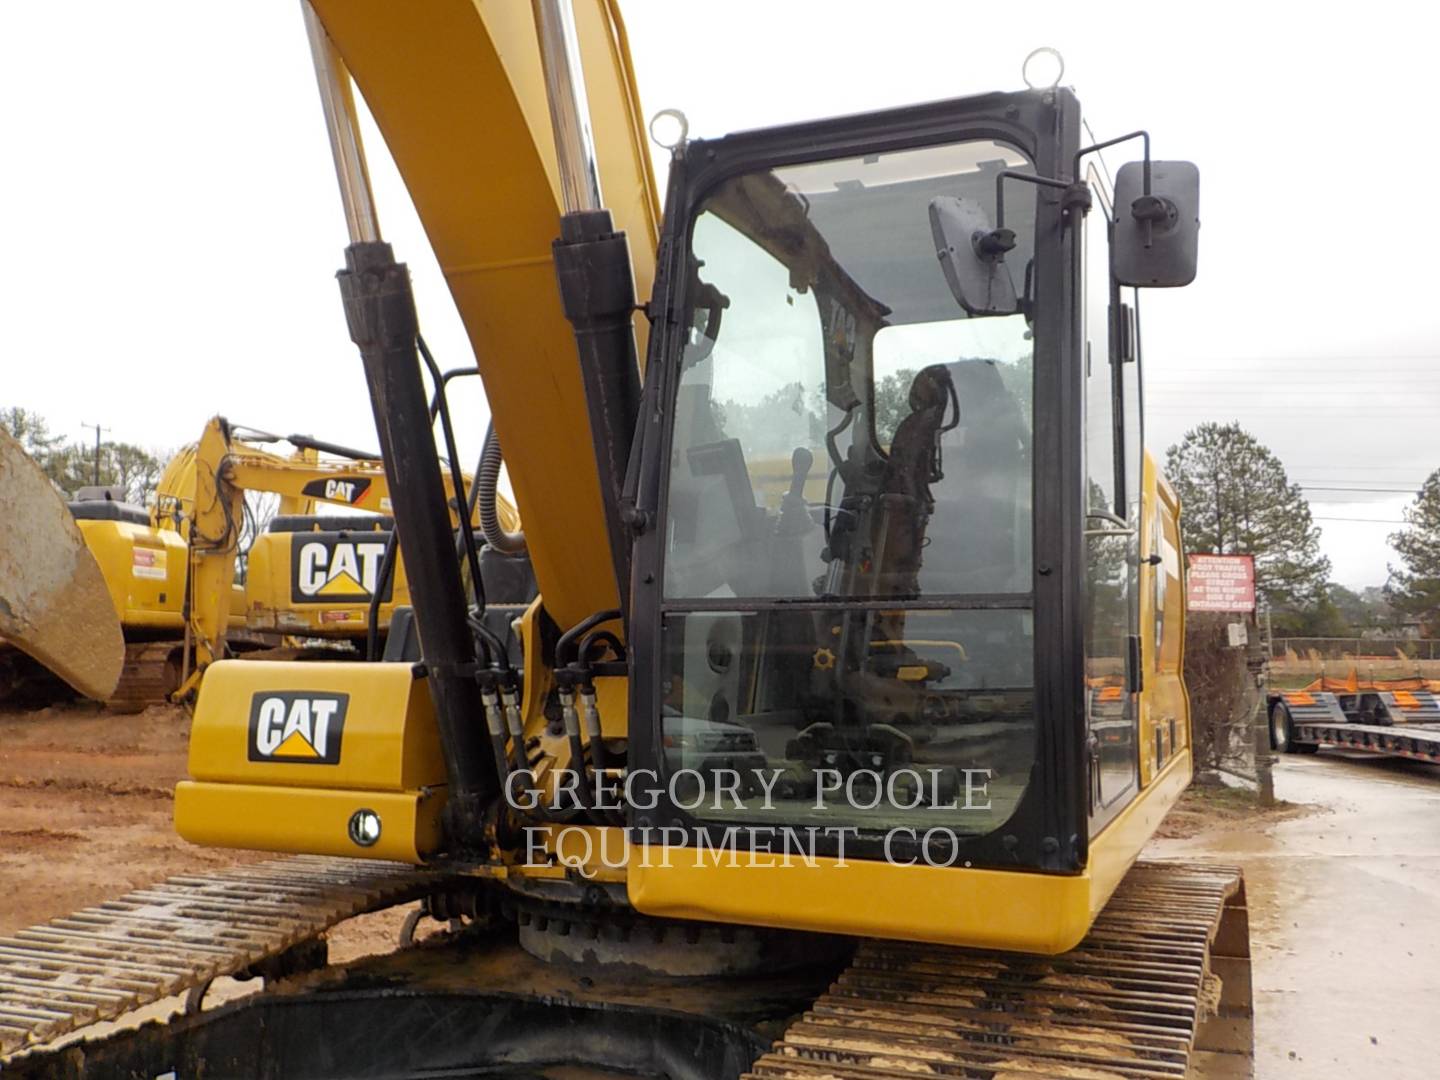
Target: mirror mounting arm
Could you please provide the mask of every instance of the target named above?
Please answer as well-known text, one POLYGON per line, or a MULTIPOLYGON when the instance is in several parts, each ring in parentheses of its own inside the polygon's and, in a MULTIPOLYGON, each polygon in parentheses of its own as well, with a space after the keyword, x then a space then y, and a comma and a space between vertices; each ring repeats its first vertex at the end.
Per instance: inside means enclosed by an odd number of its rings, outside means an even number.
POLYGON ((1168 227, 1178 216, 1178 209, 1170 200, 1152 195, 1152 171, 1149 133, 1143 129, 1083 148, 1076 152, 1073 163, 1073 174, 1077 179, 1080 175, 1080 162, 1085 155, 1138 138, 1143 141, 1143 152, 1142 195, 1131 203, 1131 212, 1134 219, 1144 224, 1145 236, 1144 246, 1147 250, 1152 248, 1156 226, 1168 227))
POLYGON ((1080 163, 1083 156, 1138 138, 1143 141, 1143 194, 1148 197, 1151 193, 1151 166, 1150 137, 1147 130, 1138 130, 1133 132, 1082 148, 1076 152, 1073 161, 1072 174, 1078 182, 1080 175, 1080 163))
POLYGON ((1155 229, 1157 225, 1168 227, 1178 216, 1178 209, 1171 200, 1150 194, 1144 194, 1132 202, 1131 212, 1133 217, 1145 225, 1145 248, 1149 249, 1153 247, 1155 229))
POLYGON ((1007 178, 1053 188, 1064 189, 1070 186, 1068 182, 1009 169, 998 172, 996 178, 996 232, 1004 228, 1004 182, 1007 178))
POLYGON ((1062 211, 1068 215, 1073 215, 1077 212, 1080 217, 1086 216, 1093 205, 1092 195, 1088 184, 1083 181, 1077 180, 1067 186, 1061 201, 1062 211))
POLYGON ((1014 246, 1013 239, 1013 231, 1005 228, 1004 192, 1004 180, 1010 179, 1058 189, 1067 189, 1072 186, 1069 182, 1008 169, 999 171, 996 176, 996 227, 983 239, 976 241, 977 250, 1001 233, 1008 233, 1011 238, 1010 248, 1014 246))

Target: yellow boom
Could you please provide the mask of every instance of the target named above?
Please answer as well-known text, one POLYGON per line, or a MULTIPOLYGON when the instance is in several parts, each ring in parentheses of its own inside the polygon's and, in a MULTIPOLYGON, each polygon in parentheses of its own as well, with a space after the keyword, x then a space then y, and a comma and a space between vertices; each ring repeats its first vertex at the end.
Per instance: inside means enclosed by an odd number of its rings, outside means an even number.
MULTIPOLYGON (((551 250, 563 206, 535 24, 529 4, 431 0, 420 19, 412 5, 376 0, 322 0, 313 6, 373 113, 411 195, 471 339, 526 532, 538 586, 551 616, 563 627, 618 604, 598 477, 593 467, 592 435, 573 333, 561 310, 551 250)), ((609 0, 581 0, 574 5, 603 190, 617 227, 628 232, 638 296, 650 295, 660 214, 639 105, 619 11, 609 0)), ((636 319, 637 346, 644 355, 646 320, 636 319)))

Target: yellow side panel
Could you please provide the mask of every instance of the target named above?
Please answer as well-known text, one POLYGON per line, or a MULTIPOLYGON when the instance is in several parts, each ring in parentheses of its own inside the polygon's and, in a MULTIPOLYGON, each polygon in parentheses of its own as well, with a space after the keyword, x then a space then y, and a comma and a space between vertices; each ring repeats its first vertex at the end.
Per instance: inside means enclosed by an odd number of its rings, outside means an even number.
POLYGON ((177 533, 123 521, 82 519, 76 522, 88 548, 99 564, 118 616, 126 627, 173 628, 178 632, 183 626, 181 615, 186 573, 186 545, 177 533))
MULTIPOLYGON (((1060 953, 1077 945, 1190 779, 1190 755, 1181 753, 1091 844, 1089 867, 1082 874, 1066 875, 970 868, 896 865, 880 861, 790 858, 787 864, 780 856, 689 848, 628 850, 627 892, 635 909, 652 915, 1049 954, 1060 953)), ((571 838, 561 829, 550 845, 563 853, 571 838)), ((594 841, 583 849, 603 851, 594 841)))
MULTIPOLYGON (((264 533, 257 538, 248 555, 244 608, 245 625, 253 630, 267 630, 333 639, 363 638, 367 628, 371 582, 364 577, 378 574, 378 557, 352 560, 348 565, 359 566, 363 572, 359 581, 341 569, 334 548, 322 543, 323 537, 313 533, 264 533), (309 536, 331 561, 329 566, 322 560, 313 560, 297 568, 295 560, 296 536, 304 543, 309 536), (309 576, 303 587, 296 574, 303 569, 309 576), (303 599, 295 599, 298 590, 303 599)), ((388 628, 395 606, 411 603, 402 562, 397 560, 389 599, 379 607, 380 629, 388 628)), ((384 534, 355 533, 341 543, 383 546, 384 534)))
MULTIPOLYGON (((191 779, 236 784, 378 792, 413 792, 422 787, 445 784, 445 770, 428 690, 407 663, 231 661, 213 663, 202 684, 191 730, 188 768, 191 779), (308 706, 291 715, 295 699, 325 702, 324 732, 318 731, 319 711, 308 706)), ((270 789, 258 788, 257 807, 270 789)))
POLYGON ((1169 488, 1159 475, 1152 458, 1147 453, 1144 464, 1139 601, 1139 624, 1142 652, 1143 690, 1140 697, 1139 756, 1141 786, 1147 785, 1173 757, 1189 746, 1189 710, 1182 668, 1183 611, 1184 595, 1178 527, 1178 507, 1169 488))
MULTIPOLYGON (((364 96, 409 190, 474 347, 547 609, 562 627, 618 604, 585 398, 571 330, 562 313, 551 255, 560 220, 553 150, 530 6, 522 0, 432 0, 420 6, 381 0, 316 0, 314 6, 364 96)), ((618 29, 610 29, 598 0, 576 4, 604 193, 615 213, 615 225, 629 234, 639 298, 648 296, 653 275, 656 200, 618 29)))
POLYGON ((749 853, 737 853, 732 866, 727 855, 706 851, 671 848, 669 869, 660 865, 660 849, 653 850, 648 867, 644 858, 632 852, 627 881, 628 898, 638 911, 662 916, 1052 954, 1074 947, 1090 927, 1090 882, 1085 875, 1056 875, 975 869, 891 865, 885 862, 816 858, 809 864, 792 855, 789 865, 749 865, 749 853))
POLYGON ((1185 749, 1174 756, 1149 786, 1143 789, 1137 797, 1091 841, 1088 872, 1092 882, 1090 919, 1094 918, 1101 910, 1168 812, 1189 784, 1192 776, 1192 761, 1189 750, 1185 749))
POLYGON ((207 846, 395 860, 416 864, 439 847, 440 835, 439 815, 444 803, 444 789, 423 793, 381 793, 362 791, 287 788, 182 781, 175 791, 175 819, 178 834, 188 841, 207 846), (380 839, 373 846, 361 847, 349 838, 349 820, 360 809, 371 810, 381 818, 380 839))

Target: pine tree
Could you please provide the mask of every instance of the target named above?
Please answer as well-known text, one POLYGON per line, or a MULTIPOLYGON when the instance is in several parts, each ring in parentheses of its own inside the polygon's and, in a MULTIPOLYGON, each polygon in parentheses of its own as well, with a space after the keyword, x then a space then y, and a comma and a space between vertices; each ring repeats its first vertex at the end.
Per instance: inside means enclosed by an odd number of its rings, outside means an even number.
POLYGON ((1310 608, 1324 598, 1331 563, 1319 551, 1320 533, 1299 485, 1290 483, 1282 462, 1266 447, 1236 423, 1207 423, 1187 432, 1182 441, 1168 450, 1166 471, 1180 498, 1186 551, 1254 555, 1257 589, 1271 608, 1310 608))
POLYGON ((1386 598, 1395 610, 1420 617, 1428 636, 1440 629, 1440 470, 1431 473, 1404 514, 1406 527, 1389 537, 1389 542, 1401 557, 1403 568, 1388 567, 1390 576, 1385 589, 1386 598))
POLYGON ((18 441, 30 456, 38 461, 55 451, 63 441, 63 437, 51 434, 44 418, 37 413, 18 406, 0 407, 0 426, 18 441))

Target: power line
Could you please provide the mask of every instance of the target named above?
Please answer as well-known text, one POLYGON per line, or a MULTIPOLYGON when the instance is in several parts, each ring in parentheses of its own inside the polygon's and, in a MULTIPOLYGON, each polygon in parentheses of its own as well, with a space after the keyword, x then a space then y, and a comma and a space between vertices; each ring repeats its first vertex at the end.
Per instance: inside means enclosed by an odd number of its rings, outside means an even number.
POLYGON ((1281 414, 1286 420, 1303 421, 1309 415, 1322 412, 1330 415, 1362 417, 1395 416, 1426 418, 1433 419, 1440 403, 1435 406, 1408 404, 1402 407, 1372 404, 1363 406, 1336 401, 1319 402, 1311 404, 1254 400, 1250 401, 1229 399, 1222 404, 1197 403, 1186 405, 1173 404, 1148 406, 1146 411, 1194 417, 1196 423, 1219 422, 1214 416, 1205 416, 1206 412, 1227 414, 1262 411, 1272 415, 1281 414))
POLYGON ((1396 525, 1404 525, 1409 524, 1402 520, 1341 517, 1332 516, 1312 515, 1312 520, 1325 521, 1379 524, 1396 525))
MULTIPOLYGON (((1297 482, 1325 483, 1331 479, 1328 473, 1353 472, 1371 474, 1376 481, 1383 483, 1406 484, 1411 483, 1408 478, 1417 474, 1400 468, 1381 465, 1357 465, 1323 464, 1292 465, 1288 466, 1297 476, 1297 482), (1301 478, 1298 474, 1306 472, 1328 475, 1301 478), (1388 476, 1373 475, 1381 472, 1393 474, 1388 476)), ((1347 483, 1358 483, 1364 481, 1366 477, 1336 477, 1347 483)), ((1425 472, 1414 485, 1418 487, 1429 474, 1425 472)))
POLYGON ((1429 364, 1440 362, 1440 356, 1235 356, 1229 352, 1222 356, 1207 357, 1203 360, 1195 360, 1194 363, 1215 364, 1232 363, 1293 364, 1347 364, 1362 363, 1373 364, 1408 363, 1422 361, 1429 364))
POLYGON ((1354 456, 1347 456, 1349 464, 1310 462, 1290 462, 1290 467, 1297 472, 1364 471, 1382 471, 1414 475, 1416 474, 1402 466, 1388 465, 1379 462, 1373 463, 1356 463, 1354 456))
POLYGON ((1440 380, 1440 374, 1426 369, 1406 370, 1393 370, 1382 368, 1353 373, 1331 372, 1318 372, 1313 374, 1284 372, 1262 369, 1250 371, 1162 372, 1148 373, 1147 386, 1162 387, 1170 385, 1222 385, 1243 382, 1247 384, 1261 383, 1287 386, 1368 384, 1377 379, 1392 377, 1418 382, 1432 382, 1440 380))
POLYGON ((1303 490, 1378 493, 1389 493, 1413 495, 1417 492, 1419 488, 1345 486, 1317 484, 1295 481, 1303 490))

